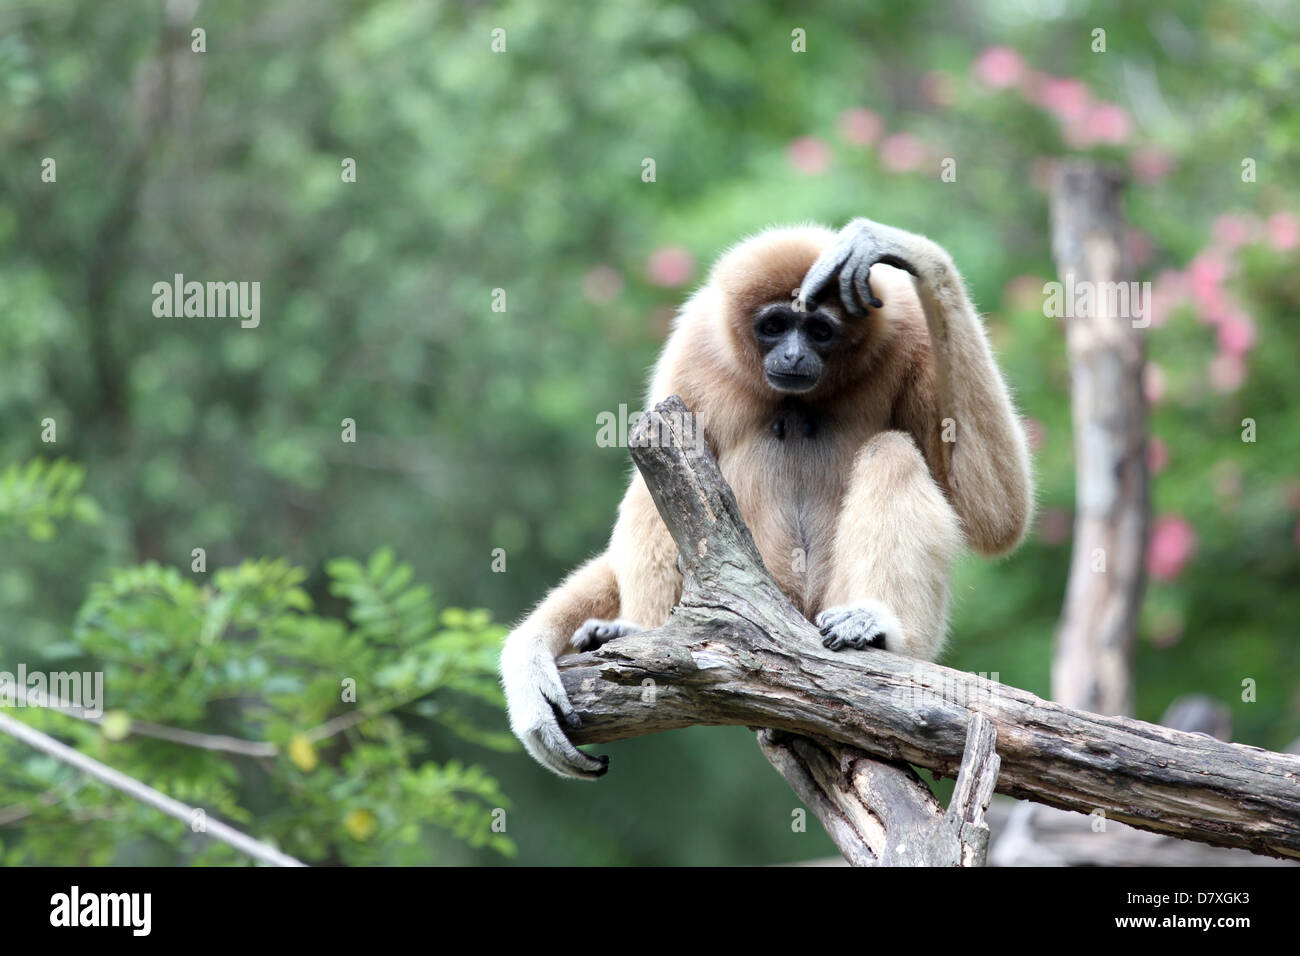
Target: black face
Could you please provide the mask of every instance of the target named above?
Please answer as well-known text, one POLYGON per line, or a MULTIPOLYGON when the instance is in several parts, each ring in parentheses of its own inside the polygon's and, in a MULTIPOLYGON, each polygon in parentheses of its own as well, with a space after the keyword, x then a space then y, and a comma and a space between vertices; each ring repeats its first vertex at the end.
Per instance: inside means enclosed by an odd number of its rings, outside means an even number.
POLYGON ((821 310, 798 312, 788 305, 774 304, 760 309, 755 318, 754 329, 756 340, 764 355, 764 370, 768 385, 781 393, 796 394, 808 392, 816 386, 821 378, 828 358, 838 345, 841 335, 841 324, 836 318, 821 310))

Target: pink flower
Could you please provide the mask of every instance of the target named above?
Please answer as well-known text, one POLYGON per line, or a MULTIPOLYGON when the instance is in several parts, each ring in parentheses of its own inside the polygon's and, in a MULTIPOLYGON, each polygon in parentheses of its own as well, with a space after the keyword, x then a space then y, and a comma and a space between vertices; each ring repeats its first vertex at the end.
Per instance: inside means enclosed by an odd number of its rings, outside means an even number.
POLYGON ((1296 247, 1300 242, 1300 221, 1294 216, 1286 212, 1278 212, 1269 217, 1266 228, 1268 241, 1272 248, 1278 251, 1286 251, 1296 247))
POLYGON ((1149 472, 1153 475, 1158 474, 1164 470, 1168 463, 1169 457, 1168 447, 1164 441, 1158 437, 1152 435, 1148 440, 1146 454, 1147 465, 1149 472))
POLYGON ((1146 399, 1149 405, 1156 405, 1164 396, 1166 388, 1166 379, 1162 367, 1155 363, 1148 361, 1143 370, 1143 388, 1146 399))
POLYGON ((876 142, 883 131, 884 124, 878 114, 866 108, 851 108, 843 112, 839 118, 839 127, 841 134, 846 141, 856 146, 868 146, 876 142))
POLYGON ((1036 103, 1065 122, 1082 121, 1090 108, 1091 95, 1086 85, 1079 79, 1043 76, 1036 90, 1036 103))
POLYGON ((1226 295, 1222 285, 1228 274, 1227 262, 1218 254, 1211 252, 1202 252, 1193 259, 1187 270, 1187 280, 1191 296, 1198 307, 1202 320, 1211 324, 1217 324, 1229 311, 1226 295))
POLYGON ((1171 155, 1154 146, 1140 146, 1130 154, 1129 164, 1136 181, 1145 184, 1152 184, 1165 178, 1174 169, 1175 161, 1171 155))
POLYGON ((1235 391, 1243 384, 1245 377, 1245 364, 1240 356, 1228 353, 1221 353, 1209 362, 1208 374, 1211 386, 1217 391, 1223 393, 1230 393, 1235 391))
POLYGON ((648 278, 652 284, 663 287, 677 287, 686 283, 694 273, 695 267, 694 259, 686 249, 680 246, 670 245, 655 250, 650 256, 647 269, 648 278))
POLYGON ((829 169, 831 162, 831 152, 825 142, 815 137, 799 137, 791 143, 787 149, 787 158, 796 171, 806 175, 816 175, 824 173, 829 169))
POLYGON ((1212 233, 1215 243, 1227 253, 1251 240, 1255 223, 1245 216, 1233 214, 1224 214, 1215 218, 1212 227, 1212 233))
POLYGON ((1120 145, 1127 141, 1132 131, 1132 121, 1128 112, 1116 104, 1107 102, 1098 104, 1088 111, 1085 123, 1092 139, 1105 144, 1120 145))
POLYGON ((879 149, 882 166, 889 172, 902 173, 913 171, 922 165, 927 157, 925 147, 915 135, 905 132, 889 135, 881 144, 879 149))
POLYGON ((1016 85, 1025 73, 1025 64, 1019 53, 1009 47, 1003 46, 993 46, 982 51, 974 64, 973 71, 978 80, 992 89, 1002 89, 1016 85))
POLYGON ((1190 523, 1180 516, 1173 515, 1160 517, 1155 521, 1148 544, 1146 563, 1148 573, 1157 580, 1170 581, 1177 578, 1196 549, 1196 538, 1194 530, 1190 523))
POLYGON ((924 74, 921 80, 921 91, 928 101, 937 106, 943 107, 951 105, 956 100, 956 90, 954 81, 951 75, 945 71, 939 70, 933 70, 924 74))
POLYGON ((605 304, 616 298, 623 288, 623 279, 619 272, 607 265, 601 264, 590 269, 583 278, 582 287, 584 296, 591 302, 599 304, 605 304))
POLYGON ((1249 316, 1234 312, 1222 319, 1218 325, 1217 339, 1220 350, 1224 353, 1241 358, 1254 346, 1256 339, 1255 325, 1249 316))

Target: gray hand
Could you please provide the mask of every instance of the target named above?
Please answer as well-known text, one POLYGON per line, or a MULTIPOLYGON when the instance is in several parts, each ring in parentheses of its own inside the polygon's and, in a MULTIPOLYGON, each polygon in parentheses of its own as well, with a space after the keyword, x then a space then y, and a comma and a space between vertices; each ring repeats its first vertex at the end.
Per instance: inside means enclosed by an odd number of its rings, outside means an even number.
POLYGON ((855 219, 842 230, 834 242, 816 261, 806 275, 800 289, 800 299, 807 308, 813 308, 827 295, 837 275, 840 298, 846 312, 854 317, 866 316, 868 308, 881 309, 884 303, 870 290, 869 274, 872 266, 882 263, 900 268, 919 276, 919 272, 911 260, 918 236, 865 219, 855 219))

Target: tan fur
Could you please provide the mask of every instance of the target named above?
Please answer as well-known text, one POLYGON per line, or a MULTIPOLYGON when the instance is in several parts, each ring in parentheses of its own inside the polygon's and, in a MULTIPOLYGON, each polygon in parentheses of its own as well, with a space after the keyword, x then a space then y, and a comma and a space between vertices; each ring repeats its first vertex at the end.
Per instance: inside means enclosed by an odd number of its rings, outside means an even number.
MULTIPOLYGON (((821 307, 847 322, 841 343, 816 388, 794 401, 766 385, 752 329, 754 313, 765 304, 791 302, 809 268, 837 237, 828 229, 812 226, 770 230, 734 246, 718 260, 705 286, 684 305, 654 371, 645 408, 675 393, 695 412, 766 563, 787 596, 811 619, 832 605, 868 604, 896 622, 887 649, 930 660, 940 652, 946 632, 949 567, 962 541, 986 555, 1009 551, 1024 533, 1031 507, 1030 472, 1023 433, 980 323, 946 252, 925 238, 879 226, 906 251, 920 278, 881 263, 871 269, 872 289, 885 305, 860 319, 844 315, 837 294, 821 307), (956 442, 943 441, 944 419, 953 420, 956 442), (787 422, 784 440, 775 437, 772 425, 779 416, 787 422), (804 419, 815 422, 812 435, 800 431, 804 419)), ((539 708, 518 703, 525 680, 507 674, 507 658, 532 660, 524 645, 558 655, 583 619, 619 617, 647 628, 662 624, 680 596, 676 549, 638 473, 624 496, 607 552, 567 579, 511 635, 502 662, 516 733, 533 732, 539 708)), ((582 766, 556 771, 588 776, 593 768, 582 766)))

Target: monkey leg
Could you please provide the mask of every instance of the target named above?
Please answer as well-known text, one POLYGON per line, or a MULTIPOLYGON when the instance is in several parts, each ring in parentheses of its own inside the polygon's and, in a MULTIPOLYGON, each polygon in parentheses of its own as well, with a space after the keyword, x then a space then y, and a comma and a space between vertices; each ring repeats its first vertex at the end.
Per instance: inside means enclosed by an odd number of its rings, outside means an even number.
POLYGON ((959 518, 934 480, 911 436, 899 431, 885 431, 870 439, 857 454, 837 524, 831 575, 816 622, 831 649, 877 647, 921 659, 934 659, 941 650, 946 634, 950 567, 963 539, 959 518))

